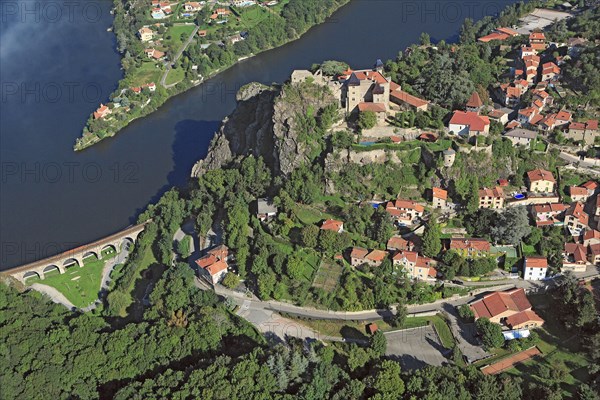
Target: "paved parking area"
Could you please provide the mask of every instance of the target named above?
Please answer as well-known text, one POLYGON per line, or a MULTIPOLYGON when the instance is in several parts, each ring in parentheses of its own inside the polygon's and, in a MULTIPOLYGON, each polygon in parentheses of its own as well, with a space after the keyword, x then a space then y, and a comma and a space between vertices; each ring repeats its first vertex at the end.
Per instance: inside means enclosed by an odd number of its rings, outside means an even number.
POLYGON ((449 351, 442 346, 432 326, 421 327, 386 333, 387 345, 386 355, 391 358, 398 360, 405 369, 415 369, 422 368, 428 365, 440 366, 448 362, 444 354, 448 354, 449 351))
POLYGON ((538 29, 542 29, 551 24, 556 20, 560 20, 571 17, 569 13, 552 10, 544 9, 536 9, 531 13, 521 19, 520 22, 521 26, 515 30, 521 34, 528 34, 533 31, 538 29))

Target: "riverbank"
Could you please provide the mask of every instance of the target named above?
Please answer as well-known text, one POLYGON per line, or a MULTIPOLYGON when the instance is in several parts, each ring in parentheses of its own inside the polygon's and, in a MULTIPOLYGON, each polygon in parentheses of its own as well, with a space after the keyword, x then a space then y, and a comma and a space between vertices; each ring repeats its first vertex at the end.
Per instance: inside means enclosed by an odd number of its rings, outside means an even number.
MULTIPOLYGON (((227 23, 227 19, 215 23, 211 22, 207 30, 199 30, 208 22, 201 20, 201 12, 194 24, 195 28, 187 40, 182 42, 172 60, 163 40, 173 38, 168 34, 173 27, 172 22, 144 26, 137 34, 146 48, 142 53, 135 32, 125 32, 135 41, 132 45, 137 52, 131 51, 120 42, 119 47, 123 55, 122 66, 126 71, 124 78, 120 81, 117 90, 110 96, 111 102, 102 105, 89 117, 80 137, 75 141, 74 150, 81 151, 109 137, 113 137, 132 122, 153 113, 168 100, 197 86, 240 63, 266 51, 274 49, 299 39, 313 27, 322 23, 351 0, 330 0, 319 5, 310 4, 296 6, 296 3, 283 2, 278 14, 262 5, 255 5, 250 8, 261 8, 271 17, 263 20, 247 17, 257 25, 249 27, 247 31, 237 32, 232 37, 229 30, 209 31, 219 22, 227 23), (294 27, 299 24, 290 17, 299 13, 312 22, 304 26, 294 27), (167 84, 168 75, 176 72, 184 75, 180 81, 167 84), (146 28, 150 39, 144 39, 141 33, 146 28), (152 38, 160 33, 162 28, 161 38, 153 42, 152 38), (154 33, 147 27, 158 26, 158 30, 154 33), (155 77, 159 70, 161 78, 155 77), (212 39, 206 43, 206 36, 212 39), (136 65, 132 67, 132 57, 136 65), (269 40, 261 36, 268 35, 269 40)), ((116 6, 113 30, 119 39, 125 29, 116 22, 127 20, 125 9, 116 6)), ((218 10, 236 15, 238 23, 243 22, 247 11, 241 12, 233 7, 218 10)))

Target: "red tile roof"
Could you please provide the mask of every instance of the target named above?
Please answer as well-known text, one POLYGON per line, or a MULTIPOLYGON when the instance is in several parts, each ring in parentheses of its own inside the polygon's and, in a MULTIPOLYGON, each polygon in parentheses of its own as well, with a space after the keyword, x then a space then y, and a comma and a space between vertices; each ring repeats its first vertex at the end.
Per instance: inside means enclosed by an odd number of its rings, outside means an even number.
POLYGON ((542 32, 532 32, 529 37, 530 40, 545 40, 545 34, 542 32))
POLYGON ((337 232, 342 228, 344 222, 336 220, 330 219, 329 219, 327 220, 326 220, 322 223, 321 228, 323 230, 329 230, 337 232))
POLYGON ((588 223, 588 217, 587 213, 585 213, 583 208, 583 204, 579 202, 577 202, 572 204, 569 208, 566 213, 566 216, 571 216, 573 217, 583 225, 587 225, 588 223))
POLYGON ((374 261, 383 261, 388 255, 389 254, 385 251, 376 249, 368 253, 365 258, 374 261))
POLYGON ((537 322, 543 325, 544 320, 540 317, 532 310, 526 310, 521 312, 520 312, 510 316, 505 321, 507 326, 511 328, 520 326, 529 322, 537 322))
POLYGON ((465 125, 469 126, 469 129, 475 131, 479 132, 483 132, 486 126, 489 126, 490 122, 488 117, 484 116, 481 116, 474 112, 468 111, 464 111, 456 110, 453 115, 450 121, 450 124, 465 125))
POLYGON ((406 103, 416 108, 419 108, 429 104, 429 101, 419 98, 401 90, 397 89, 398 90, 391 90, 390 96, 397 99, 402 102, 406 103))
POLYGON ((569 188, 569 192, 571 196, 584 196, 588 195, 588 190, 585 188, 577 186, 570 186, 569 188))
POLYGON ((556 119, 558 120, 565 121, 570 121, 572 117, 571 113, 568 112, 564 110, 560 110, 556 115, 556 119))
POLYGON ((433 187, 432 191, 433 193, 433 197, 435 198, 439 198, 445 200, 447 199, 447 191, 438 187, 433 187))
POLYGON ((483 188, 485 189, 481 189, 477 192, 480 198, 485 197, 489 197, 496 198, 503 197, 504 195, 502 188, 498 186, 493 189, 483 188))
POLYGON ((587 261, 586 254, 586 248, 582 244, 574 243, 565 243, 564 249, 564 253, 572 256, 576 263, 584 263, 587 261))
POLYGON ((351 258, 364 259, 367 254, 368 254, 368 250, 363 248, 355 247, 353 247, 353 248, 350 255, 351 258))
POLYGON ((414 210, 420 213, 424 212, 424 207, 421 205, 411 200, 409 200, 397 199, 394 203, 394 207, 398 209, 405 209, 414 210))
POLYGON ((479 238, 454 238, 456 239, 451 239, 450 244, 450 249, 472 249, 482 251, 490 251, 491 245, 487 240, 479 238))
POLYGON ((527 172, 527 173, 529 180, 532 182, 543 180, 549 181, 551 182, 555 182, 555 180, 551 172, 546 170, 541 169, 538 169, 527 172))
POLYGON ((525 257, 525 266, 528 268, 547 268, 548 266, 548 262, 546 257, 539 257, 535 256, 537 257, 525 257))
POLYGON ((553 203, 549 204, 544 204, 534 205, 534 209, 535 213, 557 213, 565 211, 568 207, 564 204, 560 203, 553 203))
POLYGON ((598 188, 598 184, 596 181, 592 181, 590 180, 581 185, 583 187, 587 189, 588 190, 594 191, 595 190, 598 188))
POLYGON ((486 43, 494 40, 498 40, 502 41, 507 39, 511 36, 510 35, 500 32, 493 32, 485 36, 479 38, 478 41, 486 43))
POLYGON ((386 248, 390 249, 403 250, 409 250, 413 248, 413 243, 399 236, 393 236, 388 240, 386 248))
POLYGON ((384 104, 382 103, 381 103, 362 102, 358 104, 359 111, 362 112, 369 111, 377 113, 383 112, 385 113, 386 112, 386 108, 384 104))
POLYGON ((520 34, 517 31, 507 27, 499 27, 501 28, 497 28, 496 31, 507 34, 511 36, 517 36, 520 34))
POLYGON ((475 314, 475 318, 485 317, 490 318, 497 316, 508 310, 520 312, 531 309, 531 305, 526 296, 523 288, 519 288, 501 292, 495 292, 485 296, 482 299, 470 304, 475 314))

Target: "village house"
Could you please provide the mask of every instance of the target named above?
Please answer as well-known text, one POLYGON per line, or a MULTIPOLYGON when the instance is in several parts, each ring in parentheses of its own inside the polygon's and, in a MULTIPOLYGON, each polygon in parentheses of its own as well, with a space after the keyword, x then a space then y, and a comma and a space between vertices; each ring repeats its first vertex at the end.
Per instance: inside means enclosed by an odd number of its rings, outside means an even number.
POLYGON ((537 100, 541 101, 544 107, 549 106, 553 104, 553 99, 545 90, 535 89, 531 91, 532 95, 532 99, 533 101, 537 101, 537 100))
POLYGON ((505 326, 509 329, 532 329, 543 325, 544 321, 532 310, 532 306, 527 298, 523 288, 517 288, 499 292, 494 292, 485 296, 481 299, 471 303, 470 306, 476 320, 480 318, 487 318, 494 323, 505 326))
POLYGON ((387 110, 385 104, 381 103, 371 103, 363 102, 358 104, 358 109, 360 113, 369 112, 373 112, 376 116, 376 124, 380 126, 385 124, 387 114, 387 110))
POLYGON ((542 81, 551 81, 557 79, 559 76, 561 71, 559 67, 555 64, 552 62, 547 62, 542 65, 541 78, 542 81))
POLYGON ((359 104, 370 103, 379 104, 385 111, 389 110, 390 86, 390 81, 382 75, 379 71, 369 70, 363 71, 355 71, 351 72, 349 77, 345 80, 345 87, 342 93, 343 98, 342 101, 345 104, 347 113, 352 113, 359 110, 359 104))
POLYGON ((438 187, 433 187, 432 190, 432 205, 434 209, 445 209, 447 204, 447 195, 448 197, 447 191, 438 187))
POLYGON ((111 114, 113 112, 105 105, 100 103, 100 107, 93 113, 93 116, 95 120, 102 119, 111 114))
POLYGON ((185 3, 184 4, 184 10, 187 12, 196 12, 201 10, 202 8, 202 4, 199 2, 187 2, 185 3))
POLYGON ((595 181, 590 180, 581 185, 581 187, 585 188, 588 192, 588 195, 591 196, 595 195, 598 191, 599 187, 598 183, 595 181))
POLYGON ((138 30, 138 35, 140 39, 142 42, 146 42, 152 40, 154 34, 152 30, 146 27, 142 27, 142 28, 138 30))
POLYGON ((538 110, 534 107, 525 107, 527 108, 520 109, 518 113, 518 121, 524 126, 526 126, 530 124, 533 120, 539 114, 538 110))
POLYGON ((551 172, 546 170, 541 169, 538 169, 527 172, 527 178, 529 185, 529 191, 535 193, 552 193, 554 190, 554 186, 556 181, 551 172))
POLYGON ((572 236, 577 236, 581 235, 584 230, 588 228, 588 220, 589 218, 583 207, 583 204, 579 202, 575 202, 570 205, 565 214, 565 227, 572 236))
POLYGON ((556 115, 556 125, 554 126, 558 126, 558 127, 566 125, 570 123, 572 119, 572 114, 569 112, 565 110, 560 110, 556 115))
POLYGON ((600 265, 600 243, 596 243, 596 244, 591 245, 588 247, 589 251, 589 260, 591 264, 596 265, 600 265))
POLYGON ((565 132, 565 137, 566 137, 575 141, 583 141, 587 145, 591 145, 593 144, 598 133, 598 120, 589 120, 585 122, 571 122, 568 127, 568 131, 565 132))
POLYGON ((548 262, 546 257, 525 257, 523 264, 523 280, 542 280, 546 277, 548 266, 548 262))
POLYGON ((278 211, 277 207, 273 203, 271 199, 261 198, 256 201, 256 215, 259 220, 264 222, 276 216, 278 211))
POLYGON ((382 250, 374 249, 369 252, 364 258, 364 263, 368 264, 369 266, 374 267, 380 266, 383 261, 388 257, 388 253, 387 252, 382 250))
POLYGON ((540 130, 547 133, 551 131, 557 126, 556 121, 557 114, 555 113, 545 115, 537 124, 539 130, 540 130))
POLYGON ((484 257, 488 255, 491 249, 491 244, 487 240, 479 238, 454 238, 450 240, 448 249, 456 252, 465 258, 474 259, 472 258, 484 257))
POLYGON ((591 245, 600 244, 600 231, 593 229, 589 229, 591 230, 586 230, 582 237, 583 243, 584 246, 587 247, 591 245))
POLYGON ((532 47, 527 45, 522 45, 520 49, 520 55, 521 59, 524 59, 525 57, 537 55, 537 51, 532 47))
POLYGON ((508 39, 519 35, 519 33, 511 28, 502 27, 497 29, 491 33, 485 36, 479 38, 478 41, 485 43, 492 41, 498 40, 499 41, 503 41, 508 39))
POLYGON ((544 33, 542 32, 532 32, 529 36, 529 41, 530 47, 531 47, 537 51, 541 51, 545 50, 547 46, 546 43, 546 38, 544 33))
POLYGON ((600 221, 600 195, 596 197, 594 205, 594 218, 596 221, 600 221))
POLYGON ((565 243, 563 255, 563 261, 561 270, 563 273, 567 271, 576 272, 585 272, 587 267, 587 253, 586 248, 584 245, 576 243, 565 243))
POLYGON ((530 130, 522 128, 515 128, 505 133, 504 136, 511 141, 513 145, 530 146, 531 142, 535 140, 537 136, 537 132, 530 130))
POLYGON ((390 82, 390 101, 404 109, 416 111, 428 111, 430 102, 413 95, 412 95, 400 89, 402 87, 394 82, 390 82))
POLYGON ((567 207, 565 204, 559 203, 552 203, 548 204, 537 204, 532 207, 532 213, 537 227, 563 225, 563 213, 566 211, 567 207))
POLYGON ((522 95, 523 95, 528 91, 530 82, 526 80, 522 79, 518 79, 511 83, 506 83, 499 86, 500 95, 498 96, 500 100, 505 106, 510 107, 514 107, 519 104, 522 95))
POLYGON ((455 110, 449 124, 449 132, 469 138, 480 135, 485 135, 489 134, 490 122, 487 116, 481 116, 474 112, 470 111, 466 111, 455 110))
POLYGON ((149 49, 145 49, 145 53, 149 59, 150 58, 157 60, 161 60, 165 57, 165 53, 161 51, 151 48, 149 49))
POLYGON ((501 123, 502 125, 506 125, 509 121, 510 115, 513 111, 510 109, 505 108, 503 109, 495 109, 489 112, 488 117, 491 120, 501 123))
POLYGON ((328 220, 323 221, 320 228, 322 230, 326 230, 333 231, 338 233, 342 233, 343 231, 343 222, 341 221, 330 219, 326 219, 328 220))
POLYGON ((570 195, 572 201, 577 202, 586 202, 590 195, 587 189, 583 187, 577 186, 570 186, 569 189, 569 197, 570 195))
POLYGON ((415 244, 413 241, 405 239, 400 236, 392 236, 388 241, 386 247, 388 251, 411 251, 415 248, 415 244))
POLYGON ((365 263, 365 258, 369 252, 367 249, 362 248, 358 247, 354 247, 351 251, 350 256, 351 265, 354 267, 357 267, 365 263))
POLYGON ((423 206, 411 200, 398 199, 393 202, 391 201, 386 204, 386 211, 396 223, 406 225, 411 225, 423 216, 425 210, 423 206))
POLYGON ((504 204, 504 195, 503 191, 501 187, 498 186, 493 189, 484 188, 478 191, 479 203, 479 208, 486 208, 499 209, 503 208, 504 204))
POLYGON ((228 267, 228 262, 231 256, 227 247, 223 245, 220 245, 208 251, 208 253, 204 256, 195 261, 198 268, 199 275, 213 285, 215 285, 221 281, 227 273, 228 267))
POLYGON ((433 266, 435 262, 431 259, 420 255, 416 252, 408 251, 400 251, 393 256, 393 264, 394 266, 402 269, 411 279, 418 280, 435 280, 438 271, 433 266))

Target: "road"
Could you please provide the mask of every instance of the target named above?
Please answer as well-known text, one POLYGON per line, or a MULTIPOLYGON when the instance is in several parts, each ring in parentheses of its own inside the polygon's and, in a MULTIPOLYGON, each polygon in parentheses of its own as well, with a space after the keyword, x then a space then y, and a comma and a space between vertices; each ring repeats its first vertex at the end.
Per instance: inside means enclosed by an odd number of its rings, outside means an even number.
POLYGON ((164 72, 160 82, 163 87, 168 88, 175 86, 178 82, 168 85, 166 83, 166 78, 172 67, 178 60, 181 56, 183 52, 192 41, 199 30, 199 26, 195 26, 195 28, 192 33, 186 41, 181 47, 175 56, 172 61, 167 64, 165 72, 164 72))

